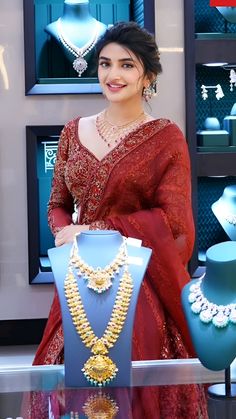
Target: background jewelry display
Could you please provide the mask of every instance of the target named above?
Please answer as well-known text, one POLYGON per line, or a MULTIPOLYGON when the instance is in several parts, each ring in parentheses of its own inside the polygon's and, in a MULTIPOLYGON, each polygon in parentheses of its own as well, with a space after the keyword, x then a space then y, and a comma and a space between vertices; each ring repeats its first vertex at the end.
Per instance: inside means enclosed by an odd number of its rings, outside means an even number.
POLYGON ((50 195, 51 183, 59 136, 63 126, 26 126, 26 148, 27 170, 27 194, 28 216, 28 253, 29 281, 31 284, 40 283, 51 283, 54 281, 47 253, 48 248, 55 247, 54 240, 47 223, 47 203, 50 195))
POLYGON ((192 171, 192 197, 194 217, 196 226, 196 237, 193 255, 189 267, 191 274, 198 276, 202 272, 197 269, 202 262, 202 256, 208 247, 214 244, 225 240, 216 221, 211 221, 214 217, 211 210, 211 201, 213 196, 221 196, 224 187, 235 182, 236 171, 235 158, 236 160, 235 150, 231 149, 207 150, 198 149, 196 132, 203 128, 203 124, 208 115, 209 109, 207 101, 203 101, 201 94, 201 85, 215 85, 220 84, 225 96, 220 100, 214 100, 213 106, 214 116, 218 118, 222 126, 223 118, 229 114, 235 101, 235 92, 230 91, 229 74, 221 65, 214 67, 207 67, 202 64, 222 63, 229 65, 235 65, 236 31, 236 24, 227 22, 215 7, 210 7, 208 0, 184 0, 185 26, 185 54, 186 108, 186 135, 190 152, 192 171))
MULTIPOLYGON (((25 95, 38 94, 66 94, 89 93, 101 93, 97 77, 78 78, 71 64, 65 57, 60 47, 53 42, 44 30, 47 25, 53 21, 57 20, 63 13, 63 0, 23 0, 24 20, 25 67, 25 95)), ((98 20, 107 25, 113 24, 119 21, 128 21, 133 20, 153 33, 155 32, 155 25, 154 0, 90 0, 90 6, 91 14, 98 20)))

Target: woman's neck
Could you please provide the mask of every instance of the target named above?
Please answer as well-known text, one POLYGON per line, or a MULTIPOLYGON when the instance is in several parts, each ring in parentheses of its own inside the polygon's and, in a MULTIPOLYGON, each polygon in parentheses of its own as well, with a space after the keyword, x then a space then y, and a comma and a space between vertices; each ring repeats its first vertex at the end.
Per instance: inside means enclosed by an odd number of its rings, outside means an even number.
POLYGON ((86 20, 92 17, 89 10, 89 3, 81 2, 78 1, 74 3, 65 2, 64 5, 64 9, 63 13, 62 20, 66 21, 67 19, 71 21, 71 20, 76 19, 77 21, 86 20))
POLYGON ((125 106, 122 104, 110 104, 107 109, 106 114, 106 116, 109 122, 115 125, 121 125, 129 122, 136 119, 140 115, 145 112, 144 111, 143 107, 140 103, 140 105, 132 106, 125 106))

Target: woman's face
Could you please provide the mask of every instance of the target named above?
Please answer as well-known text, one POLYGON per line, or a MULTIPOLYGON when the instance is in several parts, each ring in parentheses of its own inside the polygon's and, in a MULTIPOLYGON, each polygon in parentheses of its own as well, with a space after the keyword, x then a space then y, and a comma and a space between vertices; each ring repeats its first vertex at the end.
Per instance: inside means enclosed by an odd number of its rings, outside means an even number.
POLYGON ((99 56, 98 71, 98 76, 101 87, 104 94, 110 102, 123 102, 138 98, 141 99, 143 88, 151 84, 146 75, 144 77, 144 69, 142 64, 138 59, 133 52, 116 43, 110 43, 102 49, 99 56))

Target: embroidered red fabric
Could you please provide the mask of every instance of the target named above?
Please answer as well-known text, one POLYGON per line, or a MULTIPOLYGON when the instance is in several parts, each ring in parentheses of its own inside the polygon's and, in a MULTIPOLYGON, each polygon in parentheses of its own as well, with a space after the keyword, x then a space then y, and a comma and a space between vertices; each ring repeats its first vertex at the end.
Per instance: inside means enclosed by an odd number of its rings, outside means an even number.
MULTIPOLYGON (((191 206, 190 167, 187 145, 182 133, 175 124, 165 119, 154 120, 146 123, 128 136, 100 161, 87 149, 82 145, 78 136, 78 118, 69 122, 64 128, 61 135, 48 210, 49 223, 54 234, 60 228, 71 223, 74 202, 80 209, 79 224, 90 224, 90 228, 109 228, 117 230, 123 235, 142 239, 143 245, 152 248, 152 257, 141 289, 137 306, 133 336, 133 360, 153 359, 186 358, 194 354, 181 306, 180 296, 182 287, 189 281, 189 276, 185 267, 191 255, 194 239, 194 229, 191 206)), ((136 412, 134 402, 134 418, 188 419, 207 418, 206 404, 202 388, 196 385, 187 385, 148 390, 139 394, 138 390, 134 393, 143 398, 143 416, 139 416, 140 412, 136 412)), ((53 364, 63 362, 63 334, 58 296, 56 292, 42 341, 35 357, 34 364, 53 364)))

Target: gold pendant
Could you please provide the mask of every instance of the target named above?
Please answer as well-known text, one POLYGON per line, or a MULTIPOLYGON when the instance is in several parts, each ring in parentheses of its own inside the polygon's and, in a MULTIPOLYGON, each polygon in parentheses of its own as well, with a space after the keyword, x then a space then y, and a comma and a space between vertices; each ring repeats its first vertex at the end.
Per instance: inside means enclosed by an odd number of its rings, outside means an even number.
POLYGON ((115 363, 107 356, 98 354, 100 355, 95 355, 90 357, 86 362, 82 371, 87 379, 92 385, 99 386, 104 386, 114 379, 118 370, 115 363))
POLYGON ((111 275, 108 273, 104 273, 101 269, 96 271, 88 279, 88 285, 87 283, 88 288, 89 288, 97 292, 97 293, 101 293, 109 289, 112 285, 111 279, 111 275))
POLYGON ((119 409, 115 401, 110 398, 109 395, 108 395, 100 393, 98 395, 90 396, 86 402, 83 407, 83 410, 88 419, 112 419, 116 417, 119 410, 119 409))

